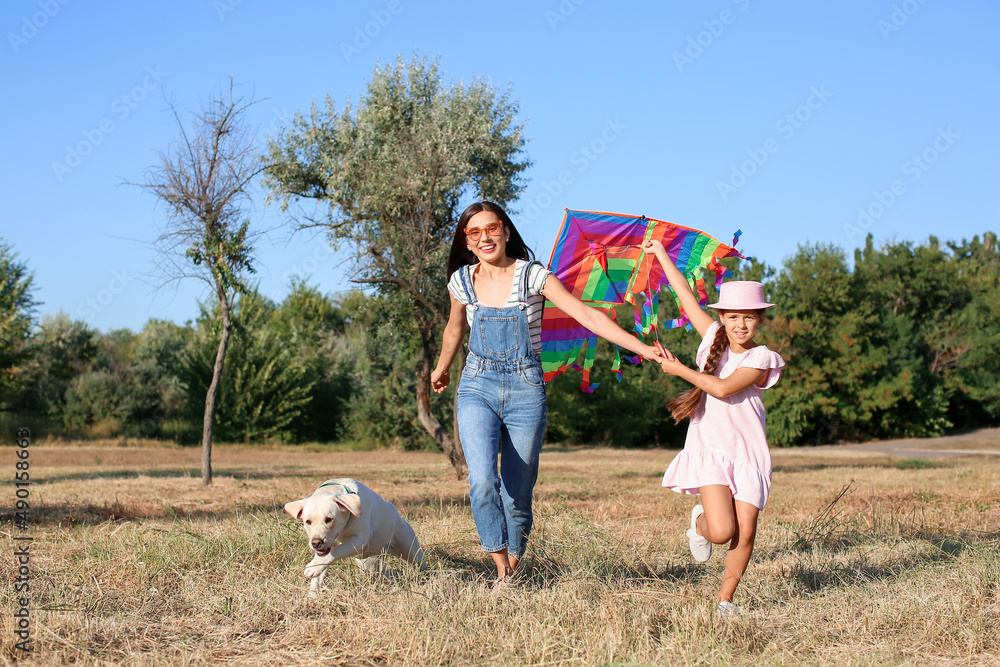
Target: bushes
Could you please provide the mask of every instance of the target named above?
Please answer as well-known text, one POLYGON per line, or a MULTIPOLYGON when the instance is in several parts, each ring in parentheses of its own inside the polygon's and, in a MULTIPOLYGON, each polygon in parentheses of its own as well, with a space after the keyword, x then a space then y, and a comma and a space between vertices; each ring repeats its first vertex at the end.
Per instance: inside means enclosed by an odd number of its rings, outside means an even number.
MULTIPOLYGON (((925 244, 895 243, 876 248, 870 240, 850 264, 841 249, 825 245, 803 246, 777 270, 757 262, 745 263, 734 278, 761 280, 774 307, 757 339, 780 353, 788 363, 781 382, 765 394, 771 445, 824 444, 846 440, 937 435, 954 426, 968 428, 1000 423, 1000 250, 992 233, 983 238, 942 247, 933 237, 925 244)), ((237 328, 223 374, 216 433, 221 440, 327 441, 341 439, 412 448, 437 447, 416 418, 415 387, 423 347, 403 299, 352 293, 335 300, 298 280, 280 305, 251 292, 235 313, 237 328)), ((214 311, 204 309, 195 322, 183 326, 151 319, 139 334, 123 330, 101 334, 63 314, 46 317, 17 354, 17 418, 73 435, 169 437, 192 443, 200 438, 202 412, 218 338, 214 311)), ((593 395, 579 392, 579 374, 569 371, 549 385, 548 441, 629 446, 680 445, 687 425, 674 426, 664 404, 688 386, 650 363, 635 367, 623 361, 624 381, 619 385, 610 370, 615 348, 601 340, 592 380, 602 385, 593 395)), ((660 340, 690 366, 699 341, 696 332, 661 331, 660 340)), ((443 425, 452 425, 455 381, 444 394, 431 394, 433 411, 443 425)), ((663 298, 662 318, 676 317, 670 298, 663 298)))
MULTIPOLYGON (((303 416, 314 381, 307 378, 303 360, 287 342, 281 339, 273 328, 274 304, 256 292, 242 295, 233 312, 234 334, 227 353, 216 408, 214 433, 218 439, 248 442, 281 437, 287 433, 291 424, 303 416)), ((203 413, 205 397, 210 382, 218 344, 217 319, 214 312, 203 309, 197 321, 192 339, 183 356, 182 379, 187 389, 188 413, 191 419, 198 420, 203 413)))
POLYGON ((783 381, 764 395, 768 411, 768 436, 773 445, 815 444, 876 438, 935 436, 955 425, 966 427, 996 424, 1000 416, 1000 325, 995 314, 1000 312, 1000 250, 992 233, 951 247, 948 253, 933 236, 925 246, 894 242, 876 250, 870 236, 865 248, 856 252, 852 272, 839 248, 818 245, 801 247, 767 287, 777 313, 767 330, 770 343, 788 362, 783 381))
POLYGON ((119 384, 110 372, 103 370, 81 375, 73 379, 66 393, 63 414, 64 426, 82 431, 87 427, 97 422, 117 421, 118 406, 120 401, 119 384))

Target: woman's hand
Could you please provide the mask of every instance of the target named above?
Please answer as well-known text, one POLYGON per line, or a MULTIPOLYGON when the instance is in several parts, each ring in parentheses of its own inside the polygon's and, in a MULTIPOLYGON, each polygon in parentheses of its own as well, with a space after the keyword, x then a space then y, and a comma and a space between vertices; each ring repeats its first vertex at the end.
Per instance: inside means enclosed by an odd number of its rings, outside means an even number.
POLYGON ((674 355, 669 351, 657 343, 653 345, 643 345, 642 350, 637 353, 645 360, 659 363, 663 360, 671 360, 675 359, 674 355))
POLYGON ((458 301, 454 295, 450 294, 451 308, 448 321, 444 331, 441 352, 430 378, 432 388, 437 394, 442 392, 450 385, 450 368, 462 344, 466 326, 466 306, 458 301))
POLYGON ((434 393, 441 393, 450 385, 450 370, 447 368, 443 369, 436 369, 432 371, 431 378, 431 383, 434 393))
POLYGON ((645 361, 653 361, 659 363, 663 357, 657 349, 656 347, 648 345, 642 345, 642 346, 638 353, 645 361))

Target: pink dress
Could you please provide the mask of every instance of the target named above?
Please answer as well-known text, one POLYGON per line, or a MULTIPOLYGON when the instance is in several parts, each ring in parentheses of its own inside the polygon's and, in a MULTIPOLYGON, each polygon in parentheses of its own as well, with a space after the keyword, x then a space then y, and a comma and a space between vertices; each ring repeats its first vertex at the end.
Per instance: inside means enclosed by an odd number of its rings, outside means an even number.
MULTIPOLYGON (((678 493, 699 494, 699 487, 706 485, 727 485, 735 498, 763 509, 768 498, 771 481, 772 465, 765 433, 765 410, 762 399, 764 389, 774 386, 780 377, 780 370, 785 364, 781 356, 761 344, 741 354, 735 354, 728 348, 723 352, 716 375, 721 378, 729 377, 737 368, 746 367, 769 371, 763 388, 755 384, 737 393, 721 399, 704 392, 701 404, 691 418, 683 451, 676 456, 667 468, 662 484, 678 493)), ((716 321, 708 329, 698 349, 696 360, 700 370, 704 368, 712 342, 720 325, 716 321)))

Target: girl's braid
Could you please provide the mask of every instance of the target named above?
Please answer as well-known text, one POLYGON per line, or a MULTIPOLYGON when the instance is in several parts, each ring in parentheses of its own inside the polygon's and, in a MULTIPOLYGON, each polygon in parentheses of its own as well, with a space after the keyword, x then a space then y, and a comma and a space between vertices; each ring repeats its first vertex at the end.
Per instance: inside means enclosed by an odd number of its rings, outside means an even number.
MULTIPOLYGON (((680 423, 683 419, 691 417, 700 406, 703 390, 697 387, 693 387, 675 399, 667 403, 667 407, 676 423, 680 423)), ((717 369, 723 353, 728 345, 728 338, 725 327, 720 324, 710 347, 703 372, 710 375, 714 375, 717 369)))

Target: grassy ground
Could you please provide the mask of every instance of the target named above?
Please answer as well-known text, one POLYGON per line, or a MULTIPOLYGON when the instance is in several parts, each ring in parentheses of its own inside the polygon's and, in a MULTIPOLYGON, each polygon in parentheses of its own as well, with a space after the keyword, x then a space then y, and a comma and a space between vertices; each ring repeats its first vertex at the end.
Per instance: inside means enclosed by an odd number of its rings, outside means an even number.
MULTIPOLYGON (((45 446, 31 447, 31 603, 33 647, 30 664, 301 664, 420 665, 783 664, 997 664, 1000 660, 1000 456, 912 462, 861 452, 773 451, 775 470, 772 498, 760 521, 757 550, 736 599, 749 613, 727 624, 713 618, 723 548, 704 566, 691 561, 683 531, 694 499, 666 492, 658 483, 672 450, 545 449, 536 494, 536 521, 522 589, 497 597, 488 588, 489 569, 478 545, 463 482, 456 480, 440 455, 396 452, 336 452, 216 447, 214 487, 200 487, 197 450, 162 446, 45 446), (359 478, 397 506, 413 525, 431 561, 432 572, 421 575, 396 562, 399 578, 368 580, 349 561, 334 567, 319 602, 308 602, 302 570, 310 558, 303 530, 280 510, 286 501, 309 494, 319 482, 341 476, 359 478)), ((10 555, 0 559, 3 609, 13 610, 16 566, 10 555)), ((14 661, 13 615, 5 611, 0 636, 0 660, 14 661)))

